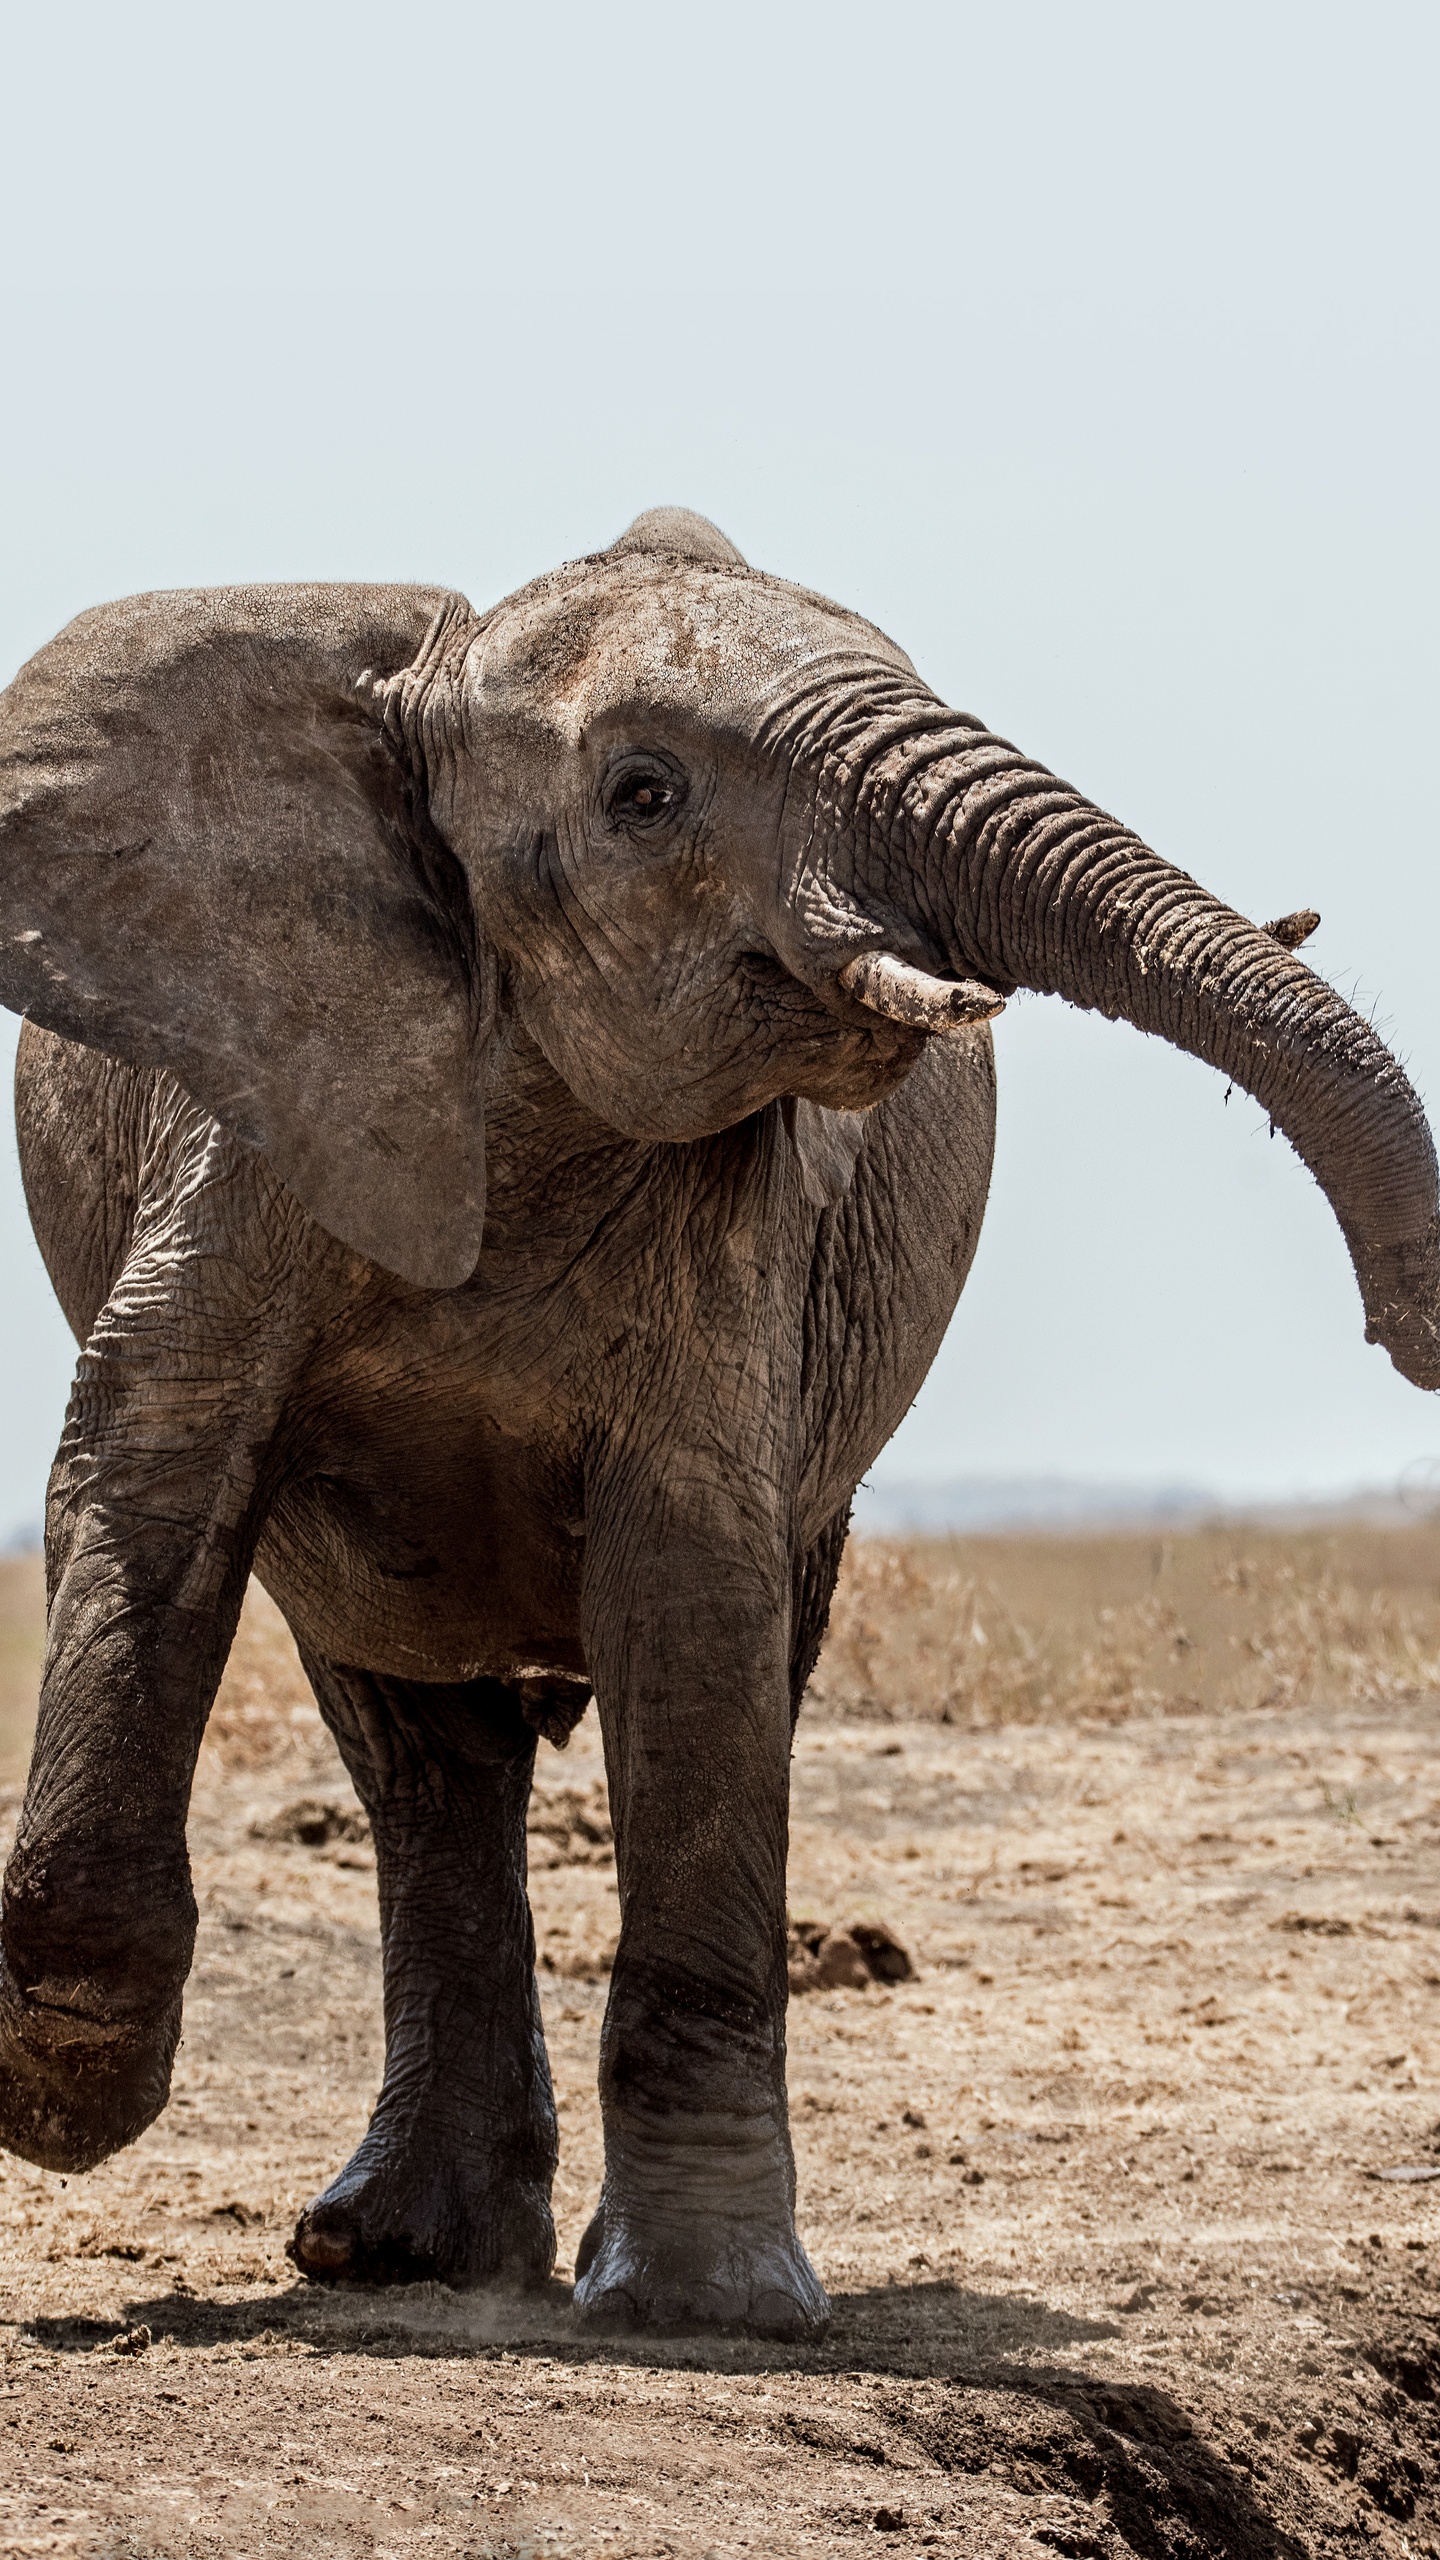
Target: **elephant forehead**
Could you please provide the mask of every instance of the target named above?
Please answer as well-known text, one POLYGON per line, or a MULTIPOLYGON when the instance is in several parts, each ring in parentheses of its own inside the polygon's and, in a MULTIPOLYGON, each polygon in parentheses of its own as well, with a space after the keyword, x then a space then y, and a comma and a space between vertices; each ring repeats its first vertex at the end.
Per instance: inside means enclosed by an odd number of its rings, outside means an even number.
POLYGON ((914 675, 909 659, 875 627, 822 597, 752 572, 626 559, 606 563, 575 584, 521 596, 492 616, 473 644, 466 667, 466 691, 478 707, 528 711, 576 738, 599 715, 632 706, 677 710, 753 730, 776 708, 830 672, 853 674, 866 666, 914 675))

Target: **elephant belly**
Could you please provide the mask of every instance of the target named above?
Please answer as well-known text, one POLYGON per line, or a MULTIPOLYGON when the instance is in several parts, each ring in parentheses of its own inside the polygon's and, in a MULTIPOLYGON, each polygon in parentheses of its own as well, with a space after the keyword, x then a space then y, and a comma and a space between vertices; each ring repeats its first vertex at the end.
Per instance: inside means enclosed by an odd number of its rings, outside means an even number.
POLYGON ((284 1612, 302 1647, 326 1660, 422 1681, 452 1681, 544 1671, 582 1676, 585 1668, 580 1632, 583 1537, 578 1491, 555 1453, 519 1442, 482 1416, 452 1413, 443 1419, 409 1409, 369 1435, 347 1427, 343 1449, 320 1450, 312 1468, 292 1474, 267 1519, 256 1557, 256 1573, 284 1612))

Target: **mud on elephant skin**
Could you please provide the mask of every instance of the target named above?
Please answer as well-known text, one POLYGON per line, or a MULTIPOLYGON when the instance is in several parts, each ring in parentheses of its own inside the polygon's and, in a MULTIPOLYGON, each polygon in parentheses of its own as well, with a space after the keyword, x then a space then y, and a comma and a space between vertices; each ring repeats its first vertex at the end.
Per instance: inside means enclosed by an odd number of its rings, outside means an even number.
POLYGON ((826 2306, 797 2234, 785 2094, 785 1869, 791 1724, 822 1637, 854 1488, 915 1396, 969 1271, 988 1189, 995 1098, 988 1020, 1020 985, 1125 1018, 1207 1059, 1259 1098, 1327 1190, 1355 1264, 1369 1332, 1418 1385, 1440 1384, 1436 1159, 1416 1095, 1379 1039, 1296 954, 1311 917, 1251 925, 1022 753, 935 699, 902 652, 857 615, 749 567, 713 526, 668 508, 482 615, 445 591, 387 587, 246 588, 142 597, 81 616, 0 697, 0 999, 25 1015, 16 1097, 35 1230, 82 1352, 48 1500, 50 1633, 34 1762, 0 1922, 0 2141, 51 2166, 83 2168, 135 2136, 163 2105, 195 1925, 183 1834, 194 1759, 252 1569, 284 1609, 375 1828, 384 1950, 387 2072, 367 2139, 297 2228, 297 2263, 320 2279, 543 2280, 551 2266, 555 2123, 534 1983, 523 1821, 537 1730, 561 1742, 594 1688, 607 1758, 623 1919, 601 2059, 606 2172, 575 2295, 587 2318, 814 2332, 826 2306))

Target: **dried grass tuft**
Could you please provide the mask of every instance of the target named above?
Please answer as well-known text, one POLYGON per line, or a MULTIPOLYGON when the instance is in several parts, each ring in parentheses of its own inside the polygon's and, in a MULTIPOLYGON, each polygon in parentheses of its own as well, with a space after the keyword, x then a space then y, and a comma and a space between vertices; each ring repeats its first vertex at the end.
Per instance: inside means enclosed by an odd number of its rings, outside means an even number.
POLYGON ((1167 1537, 1043 1537, 852 1542, 846 1556, 809 1705, 830 1717, 934 1720, 980 1727, 1071 1717, 1116 1721, 1135 1714, 1285 1706, 1295 1702, 1372 1702, 1440 1691, 1440 1527, 1428 1522, 1402 1531, 1349 1526, 1322 1533, 1223 1527, 1167 1537))

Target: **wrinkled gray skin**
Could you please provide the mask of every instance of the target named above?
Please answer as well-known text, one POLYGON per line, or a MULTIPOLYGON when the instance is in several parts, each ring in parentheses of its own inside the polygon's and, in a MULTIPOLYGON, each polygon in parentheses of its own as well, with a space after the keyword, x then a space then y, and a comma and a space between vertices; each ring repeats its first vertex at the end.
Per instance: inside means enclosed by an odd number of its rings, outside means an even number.
POLYGON ((898 650, 858 617, 747 567, 701 520, 667 510, 479 618, 457 597, 405 589, 257 589, 143 598, 86 615, 28 665, 0 704, 0 999, 29 1015, 17 1085, 25 1179, 42 1248, 83 1351, 48 1502, 50 1635, 34 1767, 4 1890, 0 2141, 50 2168, 83 2169, 138 2135, 165 2103, 195 1925, 184 1825, 195 1754, 252 1568, 282 1607, 376 1831, 385 1953, 387 2076, 366 2140, 297 2227, 297 2262, 316 2277, 542 2279, 551 2267, 555 2123, 533 1978, 523 1827, 537 1728, 563 1737, 594 1684, 610 1775, 623 1920, 601 2055, 607 2166, 575 2297, 588 2318, 812 2332, 827 2306, 796 2235, 784 2089, 784 1890, 790 1724, 821 1635, 854 1487, 917 1392, 971 1263, 987 1187, 994 1115, 989 1031, 962 1023, 1017 986, 1050 991, 1168 1037, 1258 1096, 1325 1186, 1353 1257, 1372 1338, 1421 1386, 1439 1384, 1436 1161, 1417 1098, 1377 1037, 1300 961, 1014 749, 936 701, 898 650))

